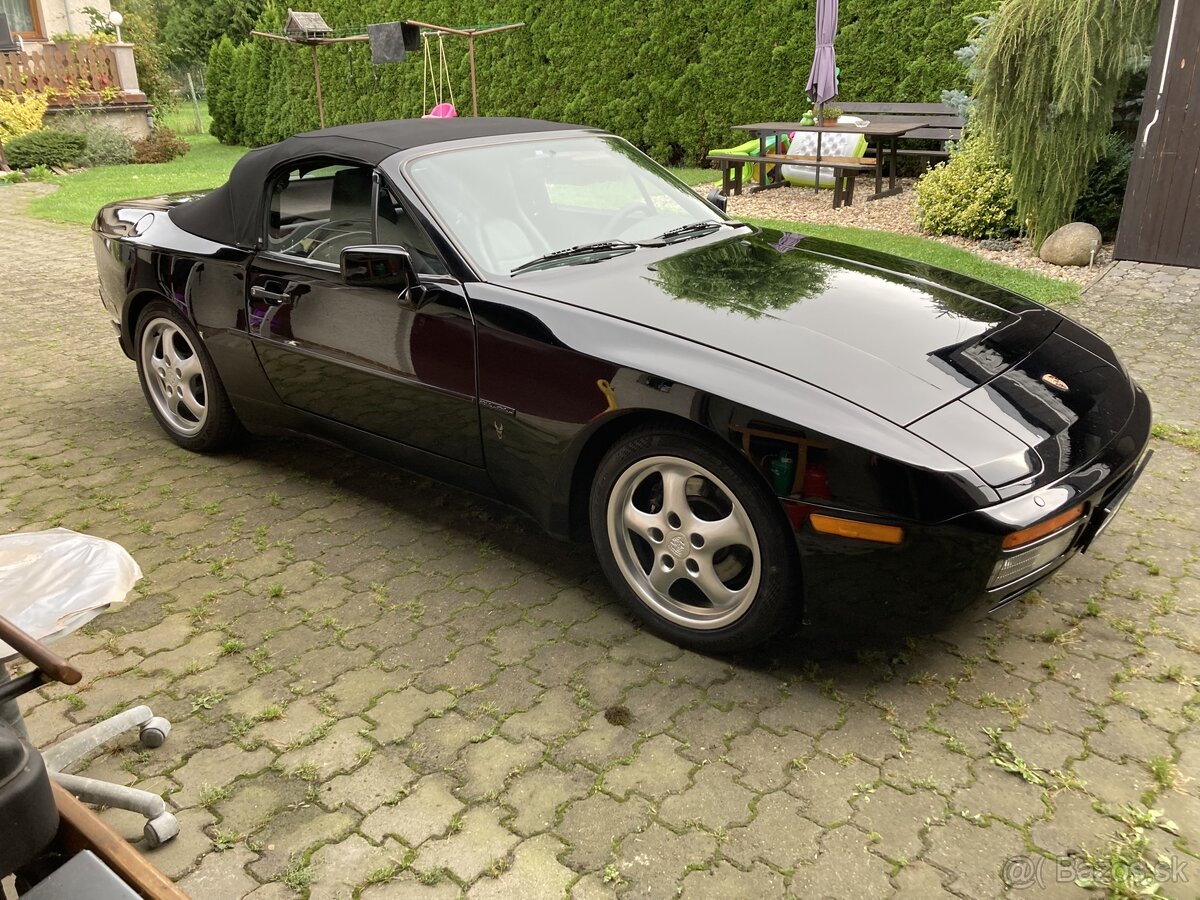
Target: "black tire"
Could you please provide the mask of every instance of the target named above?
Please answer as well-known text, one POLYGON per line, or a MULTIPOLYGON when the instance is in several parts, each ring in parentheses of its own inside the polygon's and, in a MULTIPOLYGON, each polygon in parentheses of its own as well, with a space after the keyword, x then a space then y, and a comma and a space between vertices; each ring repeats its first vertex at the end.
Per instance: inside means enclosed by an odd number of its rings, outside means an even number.
POLYGON ((601 461, 591 488, 589 518, 593 541, 603 571, 616 592, 652 632, 676 644, 707 652, 739 652, 764 642, 790 621, 799 624, 801 612, 797 552, 778 501, 735 454, 681 432, 656 427, 633 431, 610 449, 601 461))
POLYGON ((199 452, 215 452, 229 447, 244 434, 211 358, 195 329, 174 307, 164 301, 154 301, 146 306, 139 315, 134 334, 134 353, 140 382, 149 407, 162 428, 173 441, 188 450, 199 452))

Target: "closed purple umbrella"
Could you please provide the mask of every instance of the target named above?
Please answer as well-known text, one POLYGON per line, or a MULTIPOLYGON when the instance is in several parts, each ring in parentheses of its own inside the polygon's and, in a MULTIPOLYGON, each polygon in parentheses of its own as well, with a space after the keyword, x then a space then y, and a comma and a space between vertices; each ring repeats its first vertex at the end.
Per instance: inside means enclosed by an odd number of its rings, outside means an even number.
POLYGON ((805 90, 815 105, 822 106, 838 94, 837 72, 833 42, 837 32, 838 16, 838 0, 817 0, 816 9, 816 46, 813 63, 805 90))
MULTIPOLYGON (((837 70, 833 43, 837 32, 838 16, 838 0, 816 0, 816 46, 813 63, 805 91, 818 109, 818 121, 823 118, 823 105, 838 94, 837 70)), ((814 193, 819 192, 821 171, 821 136, 818 132, 814 188, 814 193)))

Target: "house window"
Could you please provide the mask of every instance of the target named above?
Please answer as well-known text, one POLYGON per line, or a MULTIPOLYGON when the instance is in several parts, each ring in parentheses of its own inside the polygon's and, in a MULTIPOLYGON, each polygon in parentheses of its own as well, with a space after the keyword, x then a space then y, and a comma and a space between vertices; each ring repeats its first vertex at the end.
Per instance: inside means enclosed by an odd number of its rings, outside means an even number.
POLYGON ((10 31, 14 34, 30 38, 36 38, 41 36, 39 19, 36 0, 0 0, 0 12, 7 16, 10 31))

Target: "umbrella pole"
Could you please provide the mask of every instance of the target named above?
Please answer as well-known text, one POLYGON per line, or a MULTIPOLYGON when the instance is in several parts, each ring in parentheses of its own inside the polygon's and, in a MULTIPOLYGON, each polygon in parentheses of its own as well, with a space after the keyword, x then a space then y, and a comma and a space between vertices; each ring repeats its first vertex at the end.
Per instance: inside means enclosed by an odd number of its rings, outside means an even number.
MULTIPOLYGON (((820 163, 821 159, 821 151, 822 133, 818 129, 817 136, 816 161, 814 168, 814 195, 819 194, 819 182, 821 171, 820 163)), ((824 101, 818 104, 818 115, 816 124, 818 128, 823 127, 824 115, 824 101)))

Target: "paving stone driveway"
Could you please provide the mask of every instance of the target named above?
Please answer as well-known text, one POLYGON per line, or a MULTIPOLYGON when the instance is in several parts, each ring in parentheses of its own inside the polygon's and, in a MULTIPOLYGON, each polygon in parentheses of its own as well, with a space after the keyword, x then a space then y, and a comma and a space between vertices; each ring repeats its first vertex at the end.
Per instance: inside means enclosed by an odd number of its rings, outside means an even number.
MULTIPOLYGON (((362 458, 301 442, 255 441, 237 456, 190 456, 160 435, 99 305, 87 232, 26 219, 20 211, 37 186, 0 191, 0 530, 70 526, 122 542, 147 574, 131 601, 58 646, 88 673, 80 690, 48 689, 26 706, 31 731, 42 742, 134 702, 147 701, 176 726, 162 749, 140 752, 132 736, 92 762, 88 773, 162 792, 177 810, 183 833, 149 857, 195 897, 482 897, 963 897, 1076 895, 1081 852, 1129 856, 1133 823, 1175 867, 1161 872, 1168 896, 1200 896, 1200 655, 1200 454, 1157 439, 1154 465, 1100 543, 1023 603, 898 647, 843 647, 818 639, 778 644, 749 660, 706 659, 640 633, 612 600, 587 547, 557 545, 510 512, 362 458)), ((1160 420, 1198 426, 1200 273, 1122 265, 1110 271, 1076 313, 1114 341, 1154 399, 1160 420)), ((103 815, 131 836, 141 832, 137 817, 110 811, 103 815)))

